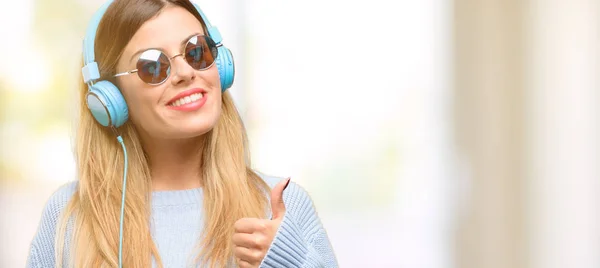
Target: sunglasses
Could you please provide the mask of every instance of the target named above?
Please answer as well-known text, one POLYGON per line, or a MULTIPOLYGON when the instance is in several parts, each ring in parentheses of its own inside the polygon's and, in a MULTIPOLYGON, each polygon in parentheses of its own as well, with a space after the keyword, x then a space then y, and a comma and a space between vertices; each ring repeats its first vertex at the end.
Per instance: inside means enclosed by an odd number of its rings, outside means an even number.
POLYGON ((170 77, 172 64, 171 60, 178 56, 183 56, 187 63, 195 70, 204 70, 210 68, 214 63, 218 55, 218 49, 214 41, 209 36, 197 35, 192 37, 186 42, 183 53, 176 55, 172 57, 168 57, 162 50, 156 49, 150 49, 143 51, 140 55, 136 64, 136 69, 114 75, 114 77, 128 75, 136 72, 141 80, 150 85, 159 85, 165 82, 170 77))

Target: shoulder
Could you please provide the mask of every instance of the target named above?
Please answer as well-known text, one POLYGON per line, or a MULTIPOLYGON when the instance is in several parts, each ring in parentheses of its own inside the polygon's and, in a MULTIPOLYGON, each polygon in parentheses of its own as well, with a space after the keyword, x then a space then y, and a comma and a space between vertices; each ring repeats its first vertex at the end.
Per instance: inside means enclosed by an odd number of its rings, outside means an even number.
MULTIPOLYGON (((308 193, 301 185, 297 183, 292 179, 289 184, 286 188, 284 192, 284 200, 287 194, 288 199, 291 193, 296 198, 310 198, 308 193)), ((282 181, 288 179, 281 177, 273 176, 258 172, 255 171, 263 180, 269 187, 271 189, 275 186, 282 181)))
MULTIPOLYGON (((308 212, 315 213, 315 208, 311 197, 309 193, 301 184, 297 183, 292 179, 289 184, 286 188, 283 193, 283 200, 287 210, 291 211, 295 214, 305 214, 308 212)), ((278 177, 256 172, 271 189, 280 182, 288 178, 278 177)), ((270 193, 268 196, 269 200, 271 198, 270 193)))
POLYGON ((77 181, 72 181, 62 185, 55 190, 47 200, 44 206, 36 233, 32 240, 28 260, 28 267, 35 267, 39 266, 46 267, 54 264, 54 254, 55 240, 58 222, 59 222, 61 215, 77 188, 77 181))
POLYGON ((274 176, 254 170, 254 172, 270 187, 268 188, 273 188, 276 184, 287 178, 274 176))
POLYGON ((78 182, 76 181, 72 181, 62 185, 56 189, 46 202, 43 212, 42 216, 42 220, 50 220, 58 217, 58 216, 65 208, 75 192, 77 188, 78 182))
POLYGON ((42 239, 48 236, 53 236, 56 229, 56 224, 57 224, 61 214, 66 207, 75 192, 77 188, 77 181, 73 181, 64 184, 57 188, 47 200, 43 209, 38 230, 33 242, 37 239, 42 239))

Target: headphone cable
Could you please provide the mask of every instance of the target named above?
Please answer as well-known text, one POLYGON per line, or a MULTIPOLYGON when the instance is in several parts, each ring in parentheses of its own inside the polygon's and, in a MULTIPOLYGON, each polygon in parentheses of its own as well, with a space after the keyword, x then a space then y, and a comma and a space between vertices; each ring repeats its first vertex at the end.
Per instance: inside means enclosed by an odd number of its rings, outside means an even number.
POLYGON ((125 199, 126 187, 127 173, 128 161, 126 148, 123 141, 122 137, 120 135, 116 138, 121 145, 123 150, 124 156, 124 165, 123 182, 122 199, 120 215, 120 220, 119 243, 119 268, 122 268, 122 255, 123 233, 123 221, 124 215, 125 199))

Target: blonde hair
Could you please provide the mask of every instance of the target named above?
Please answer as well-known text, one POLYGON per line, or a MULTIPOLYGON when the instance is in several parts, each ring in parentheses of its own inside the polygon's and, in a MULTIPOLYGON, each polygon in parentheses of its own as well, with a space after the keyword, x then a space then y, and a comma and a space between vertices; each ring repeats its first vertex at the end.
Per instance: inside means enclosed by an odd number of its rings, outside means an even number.
MULTIPOLYGON (((79 180, 77 190, 65 209, 59 222, 56 246, 56 257, 57 267, 67 264, 77 267, 118 267, 119 227, 124 161, 122 149, 113 132, 97 123, 85 105, 87 85, 81 83, 79 118, 76 136, 76 157, 79 180)), ((201 249, 196 257, 197 263, 214 267, 222 267, 234 263, 232 239, 234 221, 246 217, 264 218, 268 210, 267 195, 269 187, 251 168, 245 128, 229 93, 222 94, 222 113, 215 127, 198 141, 203 143, 201 167, 203 180, 204 212, 210 217, 205 217, 203 235, 197 246, 201 249)), ((152 267, 152 256, 158 265, 162 267, 161 258, 151 236, 149 224, 151 209, 151 180, 149 164, 134 125, 129 120, 119 130, 127 148, 128 158, 128 167, 123 238, 123 250, 123 262, 123 267, 152 267)), ((192 13, 204 25, 200 16, 188 0, 173 1, 151 0, 121 1, 116 0, 108 8, 99 26, 95 46, 102 79, 108 79, 115 71, 115 67, 124 47, 143 23, 154 16, 168 4, 182 6, 192 13)))

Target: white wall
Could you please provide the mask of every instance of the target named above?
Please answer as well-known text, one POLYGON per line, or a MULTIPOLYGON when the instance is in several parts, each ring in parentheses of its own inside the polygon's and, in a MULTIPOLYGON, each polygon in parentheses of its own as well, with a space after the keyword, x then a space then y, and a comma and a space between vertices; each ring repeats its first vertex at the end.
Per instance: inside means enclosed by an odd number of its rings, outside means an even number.
POLYGON ((314 200, 330 236, 342 267, 452 267, 450 226, 453 207, 450 192, 452 179, 450 149, 450 66, 451 39, 450 2, 443 0, 404 1, 314 1, 258 1, 243 1, 245 40, 242 58, 246 81, 235 90, 243 90, 255 166, 268 173, 283 176, 290 176, 308 189, 314 200))
POLYGON ((529 112, 530 146, 529 214, 530 264, 532 268, 552 268, 567 267, 590 268, 600 267, 600 143, 600 79, 600 2, 593 0, 557 0, 553 1, 531 0, 527 15, 529 19, 528 40, 528 73, 531 78, 529 82, 532 90, 528 97, 529 112))

